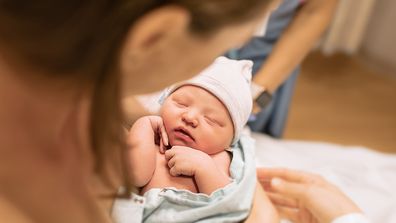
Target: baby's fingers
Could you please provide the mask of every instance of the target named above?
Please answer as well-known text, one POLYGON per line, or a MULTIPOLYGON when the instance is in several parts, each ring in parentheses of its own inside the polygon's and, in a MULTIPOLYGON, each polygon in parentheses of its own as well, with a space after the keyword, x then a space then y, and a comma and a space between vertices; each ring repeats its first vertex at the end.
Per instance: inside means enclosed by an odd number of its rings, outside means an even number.
POLYGON ((179 170, 174 166, 171 168, 170 167, 170 172, 169 170, 170 175, 176 177, 181 175, 179 170))
POLYGON ((165 152, 166 147, 165 146, 162 140, 160 140, 159 145, 160 143, 159 148, 159 150, 161 154, 164 154, 165 152))
POLYGON ((165 128, 164 125, 161 125, 160 128, 160 134, 161 138, 160 147, 160 152, 163 153, 165 152, 165 150, 169 145, 169 141, 167 133, 165 128))

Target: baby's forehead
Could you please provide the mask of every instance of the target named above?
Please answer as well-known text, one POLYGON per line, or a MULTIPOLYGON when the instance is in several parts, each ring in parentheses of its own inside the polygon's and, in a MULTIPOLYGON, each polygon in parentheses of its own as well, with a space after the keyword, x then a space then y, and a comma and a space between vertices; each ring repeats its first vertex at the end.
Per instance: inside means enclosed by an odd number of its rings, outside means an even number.
POLYGON ((197 89, 202 90, 202 91, 207 93, 206 96, 210 96, 211 97, 219 103, 204 103, 207 107, 214 108, 220 107, 226 111, 229 115, 229 110, 227 106, 223 103, 223 101, 210 91, 202 87, 196 85, 188 84, 189 85, 184 85, 178 88, 169 95, 171 97, 175 99, 182 98, 186 98, 194 100, 194 99, 199 100, 204 100, 206 98, 200 98, 200 94, 195 91, 193 92, 192 93, 191 89, 197 89))
POLYGON ((191 84, 186 84, 181 86, 176 88, 170 95, 177 93, 183 92, 185 91, 189 91, 191 89, 201 89, 206 91, 210 93, 209 91, 199 86, 191 84))
MULTIPOLYGON (((169 95, 174 97, 181 98, 186 98, 200 100, 204 100, 209 98, 206 97, 210 97, 215 101, 219 103, 215 103, 222 107, 229 112, 228 108, 221 99, 212 92, 204 87, 203 87, 196 85, 191 84, 187 84, 178 88, 169 95), (201 93, 204 92, 206 93, 201 93)), ((207 104, 211 107, 215 106, 213 105, 215 104, 207 104)))
POLYGON ((188 97, 199 98, 201 94, 199 91, 207 93, 208 94, 203 94, 206 96, 210 95, 209 96, 215 99, 221 103, 223 102, 217 97, 217 96, 207 89, 206 89, 203 87, 191 84, 185 84, 187 85, 183 85, 175 89, 169 96, 186 97, 188 97))

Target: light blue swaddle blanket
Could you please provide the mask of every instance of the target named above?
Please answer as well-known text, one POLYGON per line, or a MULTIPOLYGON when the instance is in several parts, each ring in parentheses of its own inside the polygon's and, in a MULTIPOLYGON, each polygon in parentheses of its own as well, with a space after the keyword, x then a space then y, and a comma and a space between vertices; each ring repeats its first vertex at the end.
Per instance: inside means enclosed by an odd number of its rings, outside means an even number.
POLYGON ((254 155, 254 141, 250 136, 242 135, 240 139, 232 149, 233 154, 230 166, 230 174, 233 180, 230 184, 213 192, 210 196, 202 193, 195 193, 185 190, 181 190, 173 188, 157 188, 147 191, 143 196, 132 194, 130 199, 117 199, 114 204, 112 214, 116 223, 147 222, 206 222, 238 222, 244 219, 248 216, 252 204, 256 183, 256 175, 254 155))

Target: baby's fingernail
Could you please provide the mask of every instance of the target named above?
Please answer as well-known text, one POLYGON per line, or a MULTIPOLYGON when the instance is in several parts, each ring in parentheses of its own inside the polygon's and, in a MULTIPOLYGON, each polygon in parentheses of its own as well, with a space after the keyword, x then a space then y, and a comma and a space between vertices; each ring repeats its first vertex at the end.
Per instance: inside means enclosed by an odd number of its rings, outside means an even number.
POLYGON ((281 180, 278 178, 273 178, 271 181, 271 185, 274 186, 280 186, 278 185, 282 184, 282 180, 281 180))

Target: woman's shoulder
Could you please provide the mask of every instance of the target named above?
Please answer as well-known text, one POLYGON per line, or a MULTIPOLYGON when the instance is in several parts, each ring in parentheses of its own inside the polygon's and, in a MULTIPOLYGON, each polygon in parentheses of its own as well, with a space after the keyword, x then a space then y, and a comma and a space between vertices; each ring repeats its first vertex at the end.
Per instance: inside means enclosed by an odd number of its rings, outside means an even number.
POLYGON ((5 197, 0 197, 0 222, 4 222, 23 223, 29 223, 34 222, 27 217, 24 213, 20 211, 20 209, 15 206, 9 201, 4 198, 5 197))

